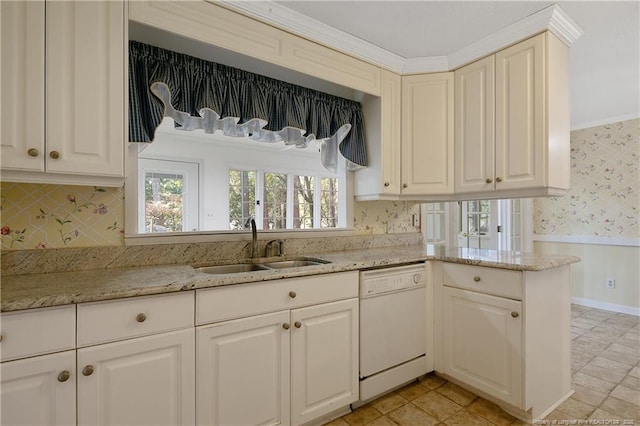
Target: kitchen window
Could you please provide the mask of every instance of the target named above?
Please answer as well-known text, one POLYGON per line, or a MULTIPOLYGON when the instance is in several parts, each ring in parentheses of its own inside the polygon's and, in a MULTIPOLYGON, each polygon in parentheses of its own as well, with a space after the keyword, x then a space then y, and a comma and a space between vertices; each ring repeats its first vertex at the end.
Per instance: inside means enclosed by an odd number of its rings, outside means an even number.
POLYGON ((339 208, 339 179, 335 177, 255 170, 229 169, 229 219, 230 229, 237 230, 248 229, 250 221, 254 217, 258 229, 270 230, 285 229, 320 229, 344 227, 341 219, 343 215, 339 208))

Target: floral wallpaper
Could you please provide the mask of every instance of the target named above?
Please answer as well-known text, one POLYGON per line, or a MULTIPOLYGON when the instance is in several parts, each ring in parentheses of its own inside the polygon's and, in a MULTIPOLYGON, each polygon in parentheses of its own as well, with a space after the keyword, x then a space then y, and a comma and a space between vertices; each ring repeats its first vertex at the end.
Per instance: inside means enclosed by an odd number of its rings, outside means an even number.
POLYGON ((413 227, 413 215, 420 216, 420 204, 416 202, 406 201, 368 201, 364 202, 354 202, 354 215, 353 226, 356 234, 378 234, 419 232, 419 228, 413 227))
POLYGON ((123 244, 124 228, 124 188, 108 188, 81 186, 71 186, 2 182, 0 186, 1 244, 3 250, 74 247, 110 246, 123 244))
POLYGON ((534 233, 579 236, 622 237, 640 237, 639 219, 640 191, 639 157, 640 153, 640 118, 571 132, 571 188, 564 197, 542 198, 534 200, 534 233))

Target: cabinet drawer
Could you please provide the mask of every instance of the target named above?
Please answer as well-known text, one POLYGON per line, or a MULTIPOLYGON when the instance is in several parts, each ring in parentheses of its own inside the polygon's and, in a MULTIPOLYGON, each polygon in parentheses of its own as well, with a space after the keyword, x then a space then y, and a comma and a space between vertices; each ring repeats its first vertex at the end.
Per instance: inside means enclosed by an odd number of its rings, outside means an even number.
POLYGON ((1 359, 4 361, 76 348, 75 347, 75 336, 76 316, 75 305, 67 305, 59 307, 34 309, 24 311, 4 313, 0 316, 1 320, 1 359))
POLYGON ((194 326, 194 295, 192 291, 182 293, 144 297, 137 297, 120 300, 79 304, 77 309, 78 321, 77 338, 79 347, 176 330, 194 326))
POLYGON ((518 271, 508 270, 486 267, 467 265, 445 263, 443 266, 444 272, 444 285, 508 298, 518 300, 522 300, 523 290, 523 285, 522 272, 518 271))
POLYGON ((358 287, 359 271, 354 271, 341 273, 329 274, 264 282, 249 283, 215 288, 196 290, 196 325, 198 325, 282 310, 351 298, 358 297, 358 287))

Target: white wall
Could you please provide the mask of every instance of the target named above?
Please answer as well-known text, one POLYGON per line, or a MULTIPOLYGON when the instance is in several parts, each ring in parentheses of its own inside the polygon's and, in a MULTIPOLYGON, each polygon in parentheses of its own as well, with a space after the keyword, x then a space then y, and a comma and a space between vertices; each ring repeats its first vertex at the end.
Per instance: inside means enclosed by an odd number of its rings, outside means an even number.
POLYGON ((219 134, 195 137, 186 131, 184 136, 158 130, 155 140, 138 156, 144 157, 197 162, 200 166, 200 209, 202 221, 200 230, 229 230, 228 197, 229 169, 245 167, 276 172, 286 169, 291 172, 307 175, 313 174, 327 176, 334 176, 321 165, 319 153, 313 143, 305 150, 278 144, 277 146, 265 143, 252 141, 244 141, 239 138, 225 137, 219 134))

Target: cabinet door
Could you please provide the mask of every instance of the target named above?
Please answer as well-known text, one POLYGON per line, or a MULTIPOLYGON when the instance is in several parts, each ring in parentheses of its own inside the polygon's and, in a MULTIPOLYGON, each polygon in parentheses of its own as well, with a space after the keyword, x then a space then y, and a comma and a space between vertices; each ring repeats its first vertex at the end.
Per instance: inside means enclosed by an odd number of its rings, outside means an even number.
POLYGON ((454 72, 407 76, 402 79, 402 195, 437 194, 452 194, 454 189, 454 72))
POLYGON ((381 128, 381 178, 382 188, 379 189, 385 194, 400 194, 401 166, 401 98, 402 81, 399 75, 383 70, 382 77, 381 116, 380 124, 381 128))
POLYGON ((1 377, 0 395, 1 405, 1 424, 6 426, 19 425, 72 425, 76 423, 76 392, 75 369, 75 351, 68 351, 59 353, 3 363, 0 365, 1 377))
POLYGON ((357 400, 359 396, 358 367, 358 299, 350 299, 344 301, 329 303, 291 311, 292 331, 292 358, 291 363, 292 385, 292 424, 302 424, 345 406, 357 400))
POLYGON ((289 425, 290 407, 289 401, 290 395, 290 335, 289 310, 275 313, 250 317, 197 328, 197 425, 289 425))
POLYGON ((84 425, 193 425, 195 417, 195 381, 194 330, 190 329, 181 331, 134 339, 90 347, 78 350, 78 423, 84 425))
POLYGON ((0 88, 1 96, 1 122, 0 139, 1 169, 44 171, 44 88, 45 36, 44 32, 45 16, 44 1, 4 1, 0 3, 1 58, 2 68, 0 88))
POLYGON ((546 131, 545 116, 546 106, 545 93, 546 89, 545 74, 545 35, 544 33, 496 53, 496 189, 501 190, 525 188, 544 186, 546 131))
POLYGON ((518 301, 448 287, 444 287, 443 349, 444 373, 517 407, 523 407, 522 359, 522 304, 518 301))
POLYGON ((110 176, 123 176, 125 137, 124 133, 125 77, 125 34, 124 1, 54 1, 46 4, 46 37, 47 41, 46 70, 46 131, 47 159, 46 168, 48 172, 110 176), (58 152, 58 158, 53 158, 54 152, 58 152))
POLYGON ((494 124, 495 102, 494 75, 494 56, 490 56, 455 71, 455 193, 462 193, 484 191, 491 191, 494 187, 494 149, 495 145, 494 124))

